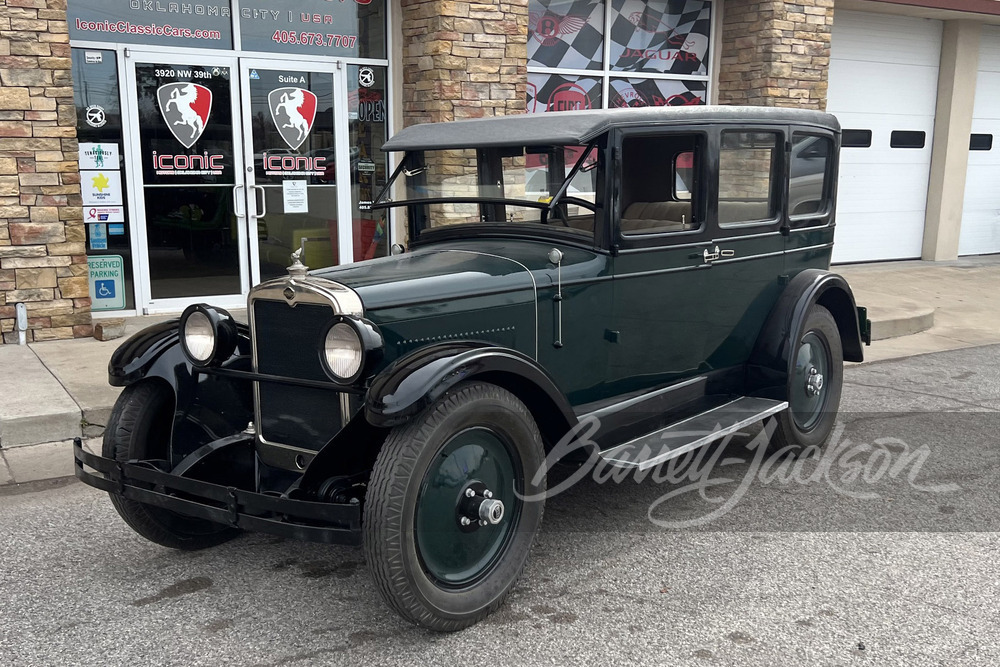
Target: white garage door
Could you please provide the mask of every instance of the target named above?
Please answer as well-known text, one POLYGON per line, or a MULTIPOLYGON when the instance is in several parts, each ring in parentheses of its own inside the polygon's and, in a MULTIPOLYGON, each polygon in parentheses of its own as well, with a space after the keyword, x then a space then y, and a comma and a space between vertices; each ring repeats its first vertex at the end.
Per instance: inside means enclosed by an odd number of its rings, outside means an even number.
POLYGON ((979 69, 977 79, 972 128, 973 136, 969 156, 959 248, 959 255, 974 255, 1000 252, 1000 29, 984 25, 981 41, 979 69))
POLYGON ((846 146, 841 153, 836 235, 833 262, 918 258, 921 254, 935 109, 942 26, 941 21, 840 10, 835 12, 832 34, 827 110, 835 114, 846 131, 845 142, 856 147, 846 146))

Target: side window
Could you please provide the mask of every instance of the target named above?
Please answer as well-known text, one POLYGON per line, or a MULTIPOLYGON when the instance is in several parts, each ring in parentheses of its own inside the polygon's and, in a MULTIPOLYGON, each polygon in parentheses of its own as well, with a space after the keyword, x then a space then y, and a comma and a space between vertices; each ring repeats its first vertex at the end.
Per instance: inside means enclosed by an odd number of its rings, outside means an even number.
POLYGON ((718 214, 720 227, 730 227, 748 223, 773 220, 777 214, 775 187, 779 153, 779 134, 771 132, 725 131, 722 135, 722 141, 719 159, 719 191, 718 214))
POLYGON ((789 190, 788 207, 789 215, 792 219, 826 213, 830 189, 828 183, 833 150, 833 144, 830 138, 813 135, 794 133, 792 141, 789 175, 789 190))
POLYGON ((696 230, 701 227, 700 206, 697 171, 704 142, 700 135, 677 134, 653 136, 643 134, 628 136, 623 140, 620 164, 621 185, 620 209, 621 231, 624 236, 673 233, 696 230))
POLYGON ((673 170, 675 175, 674 184, 674 195, 675 199, 683 201, 690 201, 693 187, 694 169, 694 151, 685 151, 675 155, 673 162, 673 170))

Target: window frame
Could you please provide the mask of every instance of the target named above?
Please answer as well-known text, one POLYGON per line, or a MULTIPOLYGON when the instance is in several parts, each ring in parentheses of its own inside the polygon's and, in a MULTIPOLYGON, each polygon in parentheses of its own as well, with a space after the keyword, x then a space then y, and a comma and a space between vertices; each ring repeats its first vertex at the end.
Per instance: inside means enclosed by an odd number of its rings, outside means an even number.
POLYGON ((834 134, 814 128, 800 127, 790 127, 788 133, 788 143, 787 174, 785 188, 785 207, 790 206, 791 171, 792 165, 791 152, 794 147, 794 138, 799 135, 827 139, 830 143, 831 153, 828 158, 825 170, 822 195, 824 203, 823 208, 813 213, 793 215, 788 209, 787 218, 790 227, 795 228, 816 227, 829 225, 833 211, 836 191, 836 183, 839 148, 837 138, 834 134), (804 224, 813 221, 817 224, 804 224))
POLYGON ((785 210, 787 193, 789 132, 787 126, 766 125, 720 126, 717 131, 716 147, 712 177, 714 181, 714 196, 712 202, 712 220, 716 229, 724 236, 732 236, 742 230, 755 230, 762 227, 772 226, 776 227, 785 220, 785 210), (769 184, 769 200, 774 202, 774 216, 767 218, 736 222, 721 223, 719 219, 719 210, 721 187, 721 167, 723 136, 727 133, 753 133, 758 134, 769 133, 777 136, 771 162, 771 180, 769 184))
MULTIPOLYGON (((711 213, 710 202, 714 199, 711 157, 714 133, 709 125, 694 125, 679 127, 673 124, 653 124, 640 127, 619 127, 614 129, 611 144, 613 148, 613 159, 621 163, 625 140, 640 137, 679 136, 695 137, 702 154, 695 150, 695 164, 693 168, 696 189, 703 192, 698 202, 692 189, 692 217, 699 221, 699 226, 693 230, 666 231, 638 234, 624 234, 621 228, 622 210, 622 171, 617 164, 607 171, 614 174, 611 185, 612 191, 607 209, 611 218, 613 247, 624 250, 654 248, 700 243, 710 235, 709 217, 711 213)), ((673 197, 674 188, 670 186, 669 191, 673 197)))

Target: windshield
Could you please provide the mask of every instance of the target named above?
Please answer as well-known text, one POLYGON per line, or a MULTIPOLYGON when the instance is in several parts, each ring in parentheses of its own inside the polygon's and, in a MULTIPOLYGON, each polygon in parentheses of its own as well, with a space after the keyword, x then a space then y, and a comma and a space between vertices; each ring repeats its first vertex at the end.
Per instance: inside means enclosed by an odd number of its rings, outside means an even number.
POLYGON ((597 199, 598 149, 593 146, 538 146, 509 148, 433 150, 409 152, 376 206, 407 206, 412 233, 457 225, 534 225, 589 236, 593 235, 597 199))

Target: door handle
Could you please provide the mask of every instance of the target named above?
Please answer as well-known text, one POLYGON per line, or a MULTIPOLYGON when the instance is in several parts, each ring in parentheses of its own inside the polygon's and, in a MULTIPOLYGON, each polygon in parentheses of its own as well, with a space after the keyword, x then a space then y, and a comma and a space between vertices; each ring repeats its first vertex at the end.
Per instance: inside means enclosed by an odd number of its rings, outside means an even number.
POLYGON ((721 258, 730 258, 735 256, 735 251, 731 249, 721 249, 716 245, 710 250, 706 248, 703 252, 702 256, 705 263, 710 263, 721 258))
MULTIPOLYGON (((261 205, 260 212, 252 215, 251 217, 257 217, 257 218, 266 216, 266 193, 264 187, 259 185, 252 185, 248 188, 255 190, 259 190, 261 195, 261 205)), ((256 195, 254 198, 254 207, 256 212, 256 195)))
POLYGON ((240 205, 239 203, 242 198, 239 193, 244 189, 244 184, 239 184, 234 186, 233 187, 233 197, 234 215, 238 218, 245 218, 246 214, 245 205, 242 214, 240 211, 240 205))

